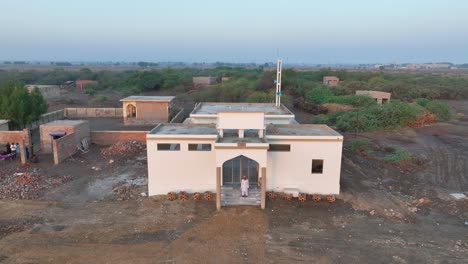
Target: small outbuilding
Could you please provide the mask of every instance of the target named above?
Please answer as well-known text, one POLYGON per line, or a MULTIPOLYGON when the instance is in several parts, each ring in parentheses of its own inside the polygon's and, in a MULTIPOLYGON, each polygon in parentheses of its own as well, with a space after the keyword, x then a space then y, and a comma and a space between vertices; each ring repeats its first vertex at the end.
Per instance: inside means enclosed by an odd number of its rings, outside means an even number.
POLYGON ((391 93, 384 92, 378 91, 361 90, 357 90, 356 93, 356 95, 364 95, 369 96, 375 99, 376 99, 377 103, 380 104, 385 104, 390 102, 391 94, 391 93))
POLYGON ((216 78, 214 77, 206 76, 203 76, 199 77, 193 77, 193 85, 196 86, 206 86, 211 85, 216 83, 216 78))
POLYGON ((327 86, 331 86, 333 87, 338 85, 339 81, 340 81, 338 77, 334 76, 324 76, 323 79, 323 84, 327 86))
POLYGON ((0 118, 0 131, 9 131, 9 121, 7 120, 1 120, 0 118))
POLYGON ((57 120, 52 122, 44 124, 40 126, 40 139, 41 149, 43 153, 52 153, 53 151, 52 147, 53 141, 68 135, 73 135, 73 140, 74 144, 79 144, 84 139, 90 140, 90 130, 89 121, 85 120, 57 120))
POLYGON ((174 96, 131 96, 120 100, 123 104, 123 109, 124 125, 154 125, 158 123, 164 123, 169 121, 170 112, 171 108, 171 102, 174 98, 174 96))

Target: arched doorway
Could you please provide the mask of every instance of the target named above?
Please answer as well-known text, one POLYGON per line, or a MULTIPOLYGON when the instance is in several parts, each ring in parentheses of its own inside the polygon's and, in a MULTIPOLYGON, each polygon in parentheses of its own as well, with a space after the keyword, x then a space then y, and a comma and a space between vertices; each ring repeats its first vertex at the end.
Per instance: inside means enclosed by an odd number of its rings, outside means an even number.
POLYGON ((249 180, 249 185, 257 185, 258 181, 259 169, 259 165, 256 161, 246 157, 242 155, 234 158, 225 162, 224 161, 222 173, 223 185, 232 186, 236 186, 240 185, 241 177, 243 176, 247 176, 249 180))
POLYGON ((136 116, 136 106, 135 106, 132 104, 128 104, 127 107, 127 118, 135 118, 136 116))

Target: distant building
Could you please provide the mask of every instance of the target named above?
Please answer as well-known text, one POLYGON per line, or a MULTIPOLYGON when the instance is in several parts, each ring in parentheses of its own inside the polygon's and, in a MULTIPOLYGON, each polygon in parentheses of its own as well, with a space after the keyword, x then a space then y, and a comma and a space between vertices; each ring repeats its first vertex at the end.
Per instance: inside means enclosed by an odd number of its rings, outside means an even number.
POLYGON ((9 121, 7 120, 1 120, 0 118, 0 131, 9 131, 9 124, 8 126, 9 121))
POLYGON ((61 92, 62 92, 61 86, 57 85, 42 85, 30 84, 25 86, 28 90, 30 94, 32 92, 34 88, 37 88, 46 100, 47 99, 57 98, 61 96, 61 92))
POLYGON ((92 80, 76 80, 75 84, 77 91, 83 92, 85 90, 85 86, 89 84, 98 84, 98 81, 92 80))
POLYGON ((422 69, 449 69, 453 66, 451 64, 445 63, 425 63, 421 64, 409 64, 407 65, 407 69, 415 70, 422 69))
POLYGON ((202 77, 193 77, 193 82, 194 86, 206 86, 211 85, 216 83, 216 78, 214 77, 204 76, 202 77))
POLYGON ((169 121, 170 110, 171 106, 170 104, 174 97, 175 96, 131 96, 120 100, 123 104, 123 111, 124 123, 127 125, 154 125, 158 123, 164 123, 169 121))
POLYGON ((385 104, 390 102, 391 93, 376 91, 361 90, 357 90, 356 93, 356 95, 364 95, 369 96, 375 99, 376 99, 377 103, 380 104, 385 104))
POLYGON ((221 83, 223 83, 230 80, 232 78, 230 77, 222 77, 221 79, 221 83))
POLYGON ((334 76, 324 76, 323 79, 323 84, 327 86, 331 86, 333 87, 338 85, 339 81, 340 81, 338 77, 334 76))

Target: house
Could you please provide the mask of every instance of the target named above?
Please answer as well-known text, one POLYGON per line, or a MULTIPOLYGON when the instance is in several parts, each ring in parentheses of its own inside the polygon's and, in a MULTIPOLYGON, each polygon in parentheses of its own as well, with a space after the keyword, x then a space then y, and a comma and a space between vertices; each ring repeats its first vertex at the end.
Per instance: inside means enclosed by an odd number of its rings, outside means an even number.
POLYGON ((201 77, 193 77, 193 85, 201 87, 202 86, 206 86, 211 85, 216 83, 216 78, 214 77, 207 76, 203 76, 201 77))
POLYGON ((338 85, 339 81, 340 81, 338 77, 334 76, 324 76, 323 79, 323 83, 324 85, 333 87, 338 85))
POLYGON ((58 98, 62 95, 62 91, 61 86, 57 85, 44 85, 28 84, 30 85, 25 85, 25 88, 28 89, 29 93, 30 93, 36 88, 37 88, 45 99, 51 99, 58 98))
POLYGON ((375 99, 376 99, 377 103, 380 104, 385 104, 390 102, 391 94, 391 93, 384 92, 378 91, 358 90, 357 90, 356 93, 356 95, 364 95, 369 96, 375 99))
POLYGON ((76 79, 75 84, 77 91, 83 92, 85 89, 86 85, 91 84, 95 85, 98 84, 98 81, 92 80, 77 80, 76 79))
POLYGON ((125 125, 154 125, 160 123, 168 122, 169 120, 171 108, 171 102, 174 98, 174 96, 131 96, 120 100, 123 104, 123 116, 125 125))
POLYGON ((81 140, 85 139, 90 140, 90 128, 89 121, 83 120, 57 120, 41 125, 40 126, 40 137, 41 151, 44 153, 53 153, 53 141, 67 135, 73 135, 75 145, 81 142, 81 140))
POLYGON ((149 195, 163 195, 173 191, 201 192, 208 191, 216 192, 216 205, 218 209, 222 206, 236 204, 259 205, 264 209, 267 191, 285 192, 296 196, 300 193, 327 195, 338 195, 340 190, 340 176, 343 136, 326 125, 298 124, 293 113, 282 105, 254 103, 199 103, 183 124, 160 124, 147 134, 148 174, 148 187, 149 195), (247 176, 251 185, 249 198, 240 198, 239 188, 241 176, 247 176))
POLYGON ((0 118, 0 131, 9 131, 9 121, 7 120, 1 120, 0 118))

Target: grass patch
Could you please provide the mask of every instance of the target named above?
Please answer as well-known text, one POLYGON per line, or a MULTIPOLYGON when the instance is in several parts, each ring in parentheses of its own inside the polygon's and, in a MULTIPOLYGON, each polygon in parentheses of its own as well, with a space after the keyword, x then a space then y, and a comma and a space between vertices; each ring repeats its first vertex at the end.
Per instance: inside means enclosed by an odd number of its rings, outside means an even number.
POLYGON ((386 155, 385 154, 384 160, 394 163, 410 162, 412 158, 412 157, 411 153, 406 150, 402 148, 394 148, 394 150, 386 155))
POLYGON ((357 138, 353 139, 350 139, 345 142, 346 146, 354 153, 368 153, 370 148, 370 142, 368 139, 362 138, 357 138))

